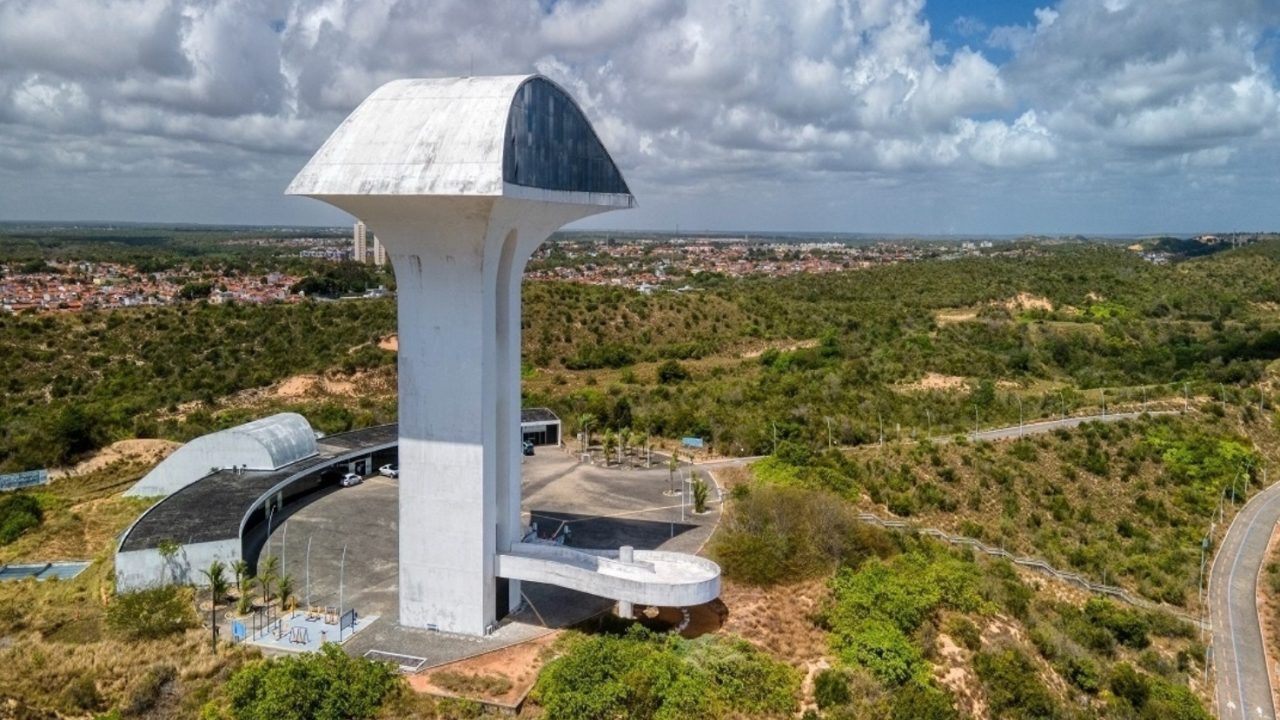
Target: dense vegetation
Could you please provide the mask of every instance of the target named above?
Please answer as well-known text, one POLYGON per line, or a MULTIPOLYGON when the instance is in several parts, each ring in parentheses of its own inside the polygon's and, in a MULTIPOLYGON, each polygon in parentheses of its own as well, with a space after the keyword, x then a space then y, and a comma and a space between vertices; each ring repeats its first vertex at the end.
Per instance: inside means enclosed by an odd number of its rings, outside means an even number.
POLYGON ((213 701, 203 712, 204 717, 228 717, 237 720, 361 720, 376 716, 386 698, 396 690, 399 681, 391 665, 348 656, 334 644, 325 644, 319 652, 278 658, 250 663, 239 669, 228 681, 225 691, 227 698, 224 706, 213 701))
MULTIPOLYGON (((1093 424, 1010 442, 892 444, 853 453, 830 451, 815 453, 792 443, 782 443, 778 454, 756 464, 755 474, 769 484, 772 495, 790 488, 827 490, 852 503, 842 508, 795 501, 777 504, 788 508, 768 517, 767 532, 744 525, 754 514, 728 520, 720 538, 731 545, 721 552, 727 568, 785 552, 788 559, 771 566, 791 576, 813 575, 815 550, 791 539, 798 529, 819 523, 823 530, 803 535, 829 538, 817 554, 832 552, 849 533, 862 532, 853 521, 854 506, 898 515, 1027 555, 1038 556, 1060 568, 1128 587, 1152 599, 1184 606, 1196 602, 1201 543, 1210 530, 1210 524, 1261 481, 1264 458, 1254 447, 1276 447, 1278 441, 1272 423, 1249 409, 1227 411, 1210 404, 1211 412, 1141 417, 1132 421, 1093 424), (838 531, 829 523, 844 516, 838 531), (737 551, 748 548, 747 559, 739 559, 737 551)), ((745 569, 742 577, 771 581, 745 569)), ((748 495, 742 506, 748 510, 756 500, 748 495)))
POLYGON ((1271 308, 1280 300, 1280 243, 1269 243, 1170 266, 1155 266, 1120 248, 1084 245, 1026 248, 1023 256, 912 263, 830 275, 711 281, 692 293, 645 296, 618 289, 535 283, 526 288, 526 356, 541 371, 525 383, 531 403, 550 404, 568 418, 588 412, 610 427, 632 426, 665 437, 702 436, 723 453, 772 452, 776 438, 815 446, 829 441, 844 445, 875 442, 882 436, 937 434, 1017 422, 1020 414, 1032 418, 1160 397, 1207 394, 1256 403, 1259 397, 1252 385, 1280 355, 1280 327, 1271 308), (692 378, 675 384, 657 382, 655 361, 680 359, 692 378), (957 385, 935 388, 916 383, 929 372, 958 380, 957 385))
MULTIPOLYGON (((56 465, 120 438, 161 434, 182 439, 215 429, 210 411, 223 397, 240 390, 264 386, 295 374, 335 369, 348 372, 394 364, 394 356, 375 345, 394 325, 394 306, 391 300, 287 305, 249 306, 196 304, 169 308, 0 318, 0 380, 3 408, 0 414, 0 468, 23 469, 56 465), (176 422, 180 405, 192 402, 200 405, 176 422)), ((327 424, 323 416, 311 419, 327 431, 342 430, 359 421, 349 412, 327 424)))
POLYGON ((1200 702, 1187 688, 1204 652, 1192 627, 1167 613, 1138 610, 1106 600, 1063 598, 1060 590, 1030 581, 1005 561, 986 560, 908 535, 862 529, 862 539, 850 543, 849 502, 825 490, 782 486, 760 480, 739 489, 713 551, 731 581, 761 582, 761 566, 776 562, 770 581, 795 581, 779 568, 828 577, 828 603, 812 620, 824 630, 837 665, 815 677, 814 696, 824 718, 894 718, 920 720, 959 718, 978 709, 974 697, 982 698, 988 718, 1208 718, 1200 702), (796 567, 767 552, 745 564, 746 549, 777 533, 789 547, 809 548, 810 563, 796 567), (826 506, 825 521, 807 522, 810 513, 826 506))
MULTIPOLYGON (((1149 397, 1211 394, 1239 402, 1259 400, 1253 384, 1280 353, 1280 326, 1267 308, 1280 301, 1280 244, 1268 243, 1169 266, 1150 265, 1123 249, 1093 245, 1026 246, 1019 257, 978 258, 880 267, 833 275, 731 280, 707 276, 691 292, 645 295, 617 288, 536 282, 525 287, 526 401, 549 405, 570 419, 591 413, 603 428, 632 428, 665 437, 702 436, 719 452, 770 453, 781 439, 808 445, 869 443, 884 436, 938 434, 1032 418, 1149 397), (941 388, 911 385, 930 372, 959 379, 960 384, 941 388), (1019 293, 1037 300, 1018 304, 1019 293)), ((214 307, 201 304, 77 315, 0 317, 0 377, 5 378, 0 428, 0 469, 23 469, 61 462, 117 438, 139 435, 190 436, 217 424, 208 414, 170 424, 179 405, 198 400, 210 412, 221 397, 298 374, 332 369, 353 372, 393 362, 371 343, 395 330, 392 300, 286 306, 214 307)))
POLYGON ((792 668, 768 657, 745 641, 706 637, 692 642, 673 636, 660 636, 634 625, 621 636, 569 634, 558 646, 559 655, 541 672, 533 697, 548 717, 576 720, 623 717, 638 720, 699 720, 732 716, 789 717, 796 708, 799 676, 792 668))

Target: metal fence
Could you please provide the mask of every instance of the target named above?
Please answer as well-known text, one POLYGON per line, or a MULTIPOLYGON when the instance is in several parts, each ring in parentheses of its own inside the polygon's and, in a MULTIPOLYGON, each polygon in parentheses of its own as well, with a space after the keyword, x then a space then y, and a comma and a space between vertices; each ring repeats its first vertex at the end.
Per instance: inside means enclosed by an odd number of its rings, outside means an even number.
POLYGON ((1199 627, 1203 624, 1200 619, 1180 609, 1137 596, 1123 588, 1094 582, 1076 573, 1058 570, 1042 559, 1016 555, 1002 548, 990 546, 974 538, 950 534, 935 528, 920 527, 902 520, 882 518, 872 513, 858 513, 858 520, 888 529, 915 532, 953 545, 971 548, 990 556, 1004 558, 1019 566, 1029 568, 1097 594, 1108 596, 1127 604, 1149 610, 1165 611, 1199 627))

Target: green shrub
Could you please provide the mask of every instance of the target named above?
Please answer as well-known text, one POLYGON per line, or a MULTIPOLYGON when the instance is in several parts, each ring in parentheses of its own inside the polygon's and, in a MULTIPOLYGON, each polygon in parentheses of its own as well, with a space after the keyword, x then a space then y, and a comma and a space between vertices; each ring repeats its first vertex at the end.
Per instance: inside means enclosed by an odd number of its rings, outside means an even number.
POLYGON ((112 601, 107 610, 107 622, 112 629, 129 639, 154 639, 177 633, 196 626, 197 620, 193 611, 190 589, 167 585, 160 587, 119 594, 112 601))
POLYGON ((851 626, 843 624, 831 636, 831 644, 837 656, 845 662, 866 668, 881 682, 891 685, 898 685, 927 674, 928 667, 921 652, 898 626, 887 620, 876 618, 864 618, 851 626))
POLYGON ((850 703, 851 697, 849 679, 846 673, 836 669, 829 668, 821 671, 814 678, 814 697, 819 709, 826 709, 850 703))
POLYGON ((543 667, 532 695, 547 717, 570 720, 616 717, 647 719, 717 718, 732 714, 763 716, 789 716, 795 709, 800 678, 794 669, 761 653, 746 642, 710 638, 688 641, 675 636, 659 636, 635 625, 622 636, 570 634, 560 644, 561 655, 543 667))
POLYGON ((1134 649, 1143 649, 1149 646, 1147 617, 1142 612, 1121 606, 1117 603, 1099 598, 1090 598, 1084 608, 1085 619, 1097 626, 1104 628, 1121 644, 1134 649))
POLYGON ((981 634, 977 626, 968 618, 957 616, 950 618, 945 627, 946 633, 956 640, 960 645, 972 651, 977 651, 981 646, 981 634))
POLYGON ((886 555, 896 550, 895 538, 882 530, 858 521, 855 508, 838 500, 829 493, 798 488, 760 485, 748 493, 739 495, 729 509, 712 541, 711 552, 727 577, 755 585, 767 585, 810 578, 829 571, 838 564, 856 564, 873 555, 886 555))
POLYGON ((955 708, 951 695, 946 691, 930 683, 915 681, 906 684, 894 692, 891 702, 889 716, 891 720, 958 720, 961 716, 955 708))
POLYGON ((232 676, 226 686, 231 716, 237 720, 357 720, 375 716, 382 704, 400 681, 391 665, 348 656, 334 644, 325 644, 319 652, 260 661, 245 665, 232 676))
POLYGON ((0 495, 0 545, 6 545, 13 542, 26 531, 38 527, 43 519, 43 513, 38 500, 35 496, 23 493, 0 495))
POLYGON ((996 720, 1007 718, 1013 719, 1032 718, 1051 720, 1060 716, 1061 712, 1051 695, 1040 681, 1035 666, 1022 651, 1011 648, 1006 650, 978 653, 974 659, 974 668, 986 691, 991 717, 996 720))

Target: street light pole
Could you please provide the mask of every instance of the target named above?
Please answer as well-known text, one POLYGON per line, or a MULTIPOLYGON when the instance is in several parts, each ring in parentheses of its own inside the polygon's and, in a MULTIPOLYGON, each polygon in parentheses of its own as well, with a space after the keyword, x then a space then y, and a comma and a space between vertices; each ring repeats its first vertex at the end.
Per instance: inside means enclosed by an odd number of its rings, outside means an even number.
POLYGON ((345 557, 348 545, 344 544, 340 565, 339 609, 339 631, 338 642, 342 643, 342 624, 344 597, 344 585, 345 563, 345 557))
POLYGON ((311 601, 309 577, 309 561, 311 546, 312 536, 309 536, 308 538, 305 562, 305 579, 306 587, 307 607, 309 613, 313 606, 311 601))

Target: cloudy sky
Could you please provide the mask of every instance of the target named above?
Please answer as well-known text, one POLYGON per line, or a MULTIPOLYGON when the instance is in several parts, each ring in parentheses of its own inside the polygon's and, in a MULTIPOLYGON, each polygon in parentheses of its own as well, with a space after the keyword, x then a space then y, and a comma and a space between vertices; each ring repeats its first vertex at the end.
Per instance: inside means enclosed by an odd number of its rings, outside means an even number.
POLYGON ((567 87, 583 106, 640 200, 640 209, 596 217, 595 227, 934 233, 1131 233, 1280 228, 1280 3, 1275 0, 326 0, 0 0, 0 220, 101 220, 267 224, 331 224, 348 218, 315 201, 281 196, 284 186, 342 118, 375 87, 393 78, 541 72, 567 87))

